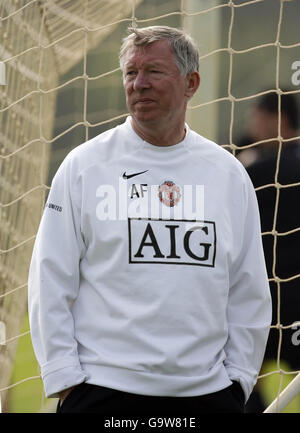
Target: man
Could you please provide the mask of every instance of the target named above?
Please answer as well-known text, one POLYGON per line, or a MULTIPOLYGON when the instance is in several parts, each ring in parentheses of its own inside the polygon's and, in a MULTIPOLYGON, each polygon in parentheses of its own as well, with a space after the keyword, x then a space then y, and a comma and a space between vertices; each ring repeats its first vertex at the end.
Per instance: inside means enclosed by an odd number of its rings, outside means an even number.
MULTIPOLYGON (((279 141, 277 139, 279 133, 278 128, 279 124, 278 117, 278 106, 279 102, 277 92, 263 94, 259 99, 257 103, 253 106, 248 117, 248 122, 246 134, 240 138, 238 145, 241 149, 236 154, 246 168, 257 160, 269 159, 269 156, 277 154, 279 141), (255 142, 262 142, 261 144, 254 147, 243 149, 243 147, 255 142)), ((281 96, 281 113, 280 134, 284 140, 288 140, 298 135, 297 133, 298 125, 298 112, 297 101, 295 95, 287 93, 286 89, 281 96)), ((285 148, 291 149, 295 147, 291 142, 286 142, 285 148)))
POLYGON ((262 249, 258 211, 254 189, 242 165, 225 150, 192 131, 185 122, 187 104, 199 86, 198 51, 191 38, 179 30, 162 26, 134 29, 124 41, 120 53, 127 104, 130 114, 125 123, 96 137, 71 151, 54 177, 36 240, 29 275, 29 306, 32 340, 42 371, 46 395, 50 397, 60 397, 59 412, 80 412, 148 414, 167 413, 241 412, 256 381, 263 357, 271 318, 270 296, 262 249))
MULTIPOLYGON (((279 124, 278 109, 279 102, 278 94, 274 92, 262 95, 257 105, 253 110, 252 118, 249 129, 252 142, 263 141, 257 150, 257 158, 254 162, 246 166, 249 175, 255 187, 258 188, 264 185, 272 185, 268 188, 258 189, 257 194, 261 220, 262 232, 272 232, 275 217, 275 226, 280 234, 297 228, 299 224, 299 186, 280 189, 276 216, 275 214, 277 190, 275 184, 276 180, 280 185, 287 185, 299 182, 299 167, 300 149, 299 142, 295 139, 298 135, 298 111, 297 102, 293 94, 284 94, 280 96, 281 102, 280 133, 278 129, 279 124), (279 147, 278 134, 282 137, 281 149, 279 147)), ((300 239, 298 232, 286 236, 278 237, 276 241, 276 275, 282 278, 288 278, 299 271, 299 263, 298 247, 300 239)), ((274 235, 270 234, 263 237, 266 261, 269 278, 273 278, 273 251, 274 235)))
MULTIPOLYGON (((249 134, 252 142, 262 141, 256 152, 257 156, 254 162, 246 166, 249 175, 257 191, 257 196, 260 212, 262 232, 267 233, 263 237, 263 245, 268 275, 271 280, 270 285, 273 309, 272 326, 280 323, 287 328, 281 330, 280 355, 280 361, 284 370, 300 370, 299 345, 297 338, 298 327, 291 327, 292 324, 300 321, 299 306, 300 298, 299 279, 289 279, 299 273, 300 265, 299 254, 300 232, 294 230, 299 227, 300 215, 299 201, 300 193, 300 185, 283 187, 277 190, 275 183, 285 186, 300 183, 300 146, 297 140, 299 123, 299 112, 295 95, 284 92, 280 97, 280 123, 278 114, 279 98, 277 93, 267 93, 261 96, 257 104, 252 111, 252 116, 249 128, 249 134), (280 148, 278 138, 279 134, 283 140, 280 148), (279 235, 272 234, 273 226, 279 235), (280 302, 280 316, 278 316, 278 302, 280 302), (278 282, 274 281, 275 277, 283 281, 278 282), (269 187, 260 188, 265 185, 269 187), (280 134, 278 130, 280 125, 280 134)), ((269 335, 264 361, 277 360, 280 334, 278 329, 272 328, 269 335)), ((253 400, 260 395, 254 393, 247 405, 250 411, 264 411, 264 401, 260 405, 253 400)), ((266 362, 264 366, 264 371, 275 369, 266 362)))

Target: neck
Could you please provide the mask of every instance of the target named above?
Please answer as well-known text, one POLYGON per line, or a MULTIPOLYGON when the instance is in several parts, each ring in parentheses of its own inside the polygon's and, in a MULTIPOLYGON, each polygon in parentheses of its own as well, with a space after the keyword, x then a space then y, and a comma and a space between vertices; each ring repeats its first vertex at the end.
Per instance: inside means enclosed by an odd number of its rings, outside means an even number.
POLYGON ((160 129, 153 125, 142 125, 138 123, 132 118, 131 124, 135 132, 144 140, 151 144, 158 146, 169 146, 174 145, 180 142, 185 138, 186 130, 184 121, 179 124, 174 128, 169 127, 160 129))

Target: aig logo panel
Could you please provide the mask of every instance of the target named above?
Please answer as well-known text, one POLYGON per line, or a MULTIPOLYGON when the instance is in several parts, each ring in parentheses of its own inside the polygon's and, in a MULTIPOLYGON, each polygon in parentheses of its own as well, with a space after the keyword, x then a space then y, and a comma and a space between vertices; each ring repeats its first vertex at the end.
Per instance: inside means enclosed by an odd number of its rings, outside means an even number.
POLYGON ((191 265, 213 267, 215 266, 216 249, 216 227, 214 221, 157 219, 145 218, 128 218, 129 254, 129 264, 142 263, 152 263, 182 265, 191 265))

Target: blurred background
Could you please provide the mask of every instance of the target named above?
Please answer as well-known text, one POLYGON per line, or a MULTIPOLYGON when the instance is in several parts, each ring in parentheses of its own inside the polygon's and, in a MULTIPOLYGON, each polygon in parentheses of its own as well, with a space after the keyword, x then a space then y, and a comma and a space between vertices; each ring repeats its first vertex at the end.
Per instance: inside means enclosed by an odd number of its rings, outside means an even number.
MULTIPOLYGON (((187 120, 191 128, 232 152, 247 167, 258 161, 270 142, 275 152, 272 180, 264 179, 256 188, 273 183, 272 222, 263 229, 272 240, 272 250, 277 234, 271 233, 280 204, 276 196, 281 184, 291 185, 283 189, 294 192, 286 198, 290 204, 299 198, 300 173, 298 162, 299 118, 297 110, 300 100, 300 43, 299 30, 300 0, 254 0, 250 1, 194 0, 0 0, 0 277, 0 391, 2 412, 40 412, 55 411, 57 400, 44 398, 42 382, 31 344, 27 312, 27 276, 34 240, 53 175, 66 155, 76 146, 125 120, 127 111, 118 60, 118 51, 129 26, 166 25, 185 29, 197 42, 200 53, 200 89, 189 104, 187 120), (280 121, 286 115, 281 111, 281 91, 293 97, 295 120, 291 134, 285 136, 280 121), (294 173, 294 177, 280 180, 280 160, 285 158, 285 145, 293 144, 295 152, 283 168, 294 173), (260 136, 255 129, 272 122, 266 116, 252 125, 257 116, 271 114, 276 129, 260 136), (275 106, 261 106, 257 115, 254 111, 261 103, 261 95, 276 95, 275 106)), ((291 380, 300 367, 294 359, 299 358, 300 330, 300 312, 288 312, 290 303, 298 304, 300 298, 299 261, 280 276, 278 269, 270 265, 269 278, 274 287, 274 316, 270 354, 266 359, 249 411, 262 411, 291 380), (282 289, 291 277, 293 298, 285 300, 282 289)), ((280 231, 296 231, 293 235, 299 235, 299 219, 295 220, 280 231)), ((286 408, 286 412, 300 412, 299 397, 286 408)), ((297 214, 285 205, 283 215, 297 214)), ((272 262, 282 260, 279 253, 272 256, 272 262)), ((251 175, 256 176, 256 166, 251 175)))

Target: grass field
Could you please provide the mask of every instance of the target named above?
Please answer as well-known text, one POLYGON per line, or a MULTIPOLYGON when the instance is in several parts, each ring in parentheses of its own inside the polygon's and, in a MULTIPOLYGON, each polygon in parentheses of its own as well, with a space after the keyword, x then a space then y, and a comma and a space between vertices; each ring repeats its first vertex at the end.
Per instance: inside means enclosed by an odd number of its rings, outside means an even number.
MULTIPOLYGON (((44 396, 42 380, 40 379, 34 379, 22 383, 12 388, 11 389, 8 394, 7 411, 11 413, 33 413, 40 412, 42 408, 52 403, 54 399, 46 399, 44 396)), ((11 380, 11 384, 16 383, 28 377, 38 376, 40 373, 38 364, 35 357, 29 333, 19 339, 18 347, 11 380)), ((29 327, 28 317, 26 317, 21 331, 22 332, 28 331, 29 327)))
MULTIPOLYGON (((266 406, 270 405, 274 400, 277 396, 280 383, 281 379, 281 375, 277 373, 266 377, 261 378, 258 383, 259 388, 261 391, 266 406)), ((300 413, 300 394, 284 409, 283 413, 300 413)), ((263 374, 278 370, 277 364, 275 360, 273 361, 269 361, 263 365, 263 374)), ((295 375, 289 375, 285 374, 283 377, 281 391, 294 379, 295 375)), ((289 365, 284 362, 281 362, 281 369, 285 371, 291 371, 289 365)))

